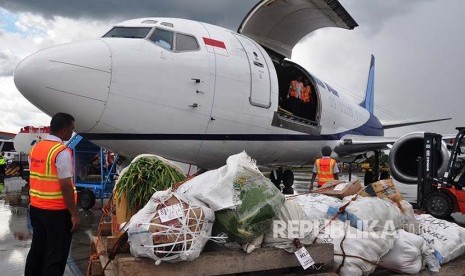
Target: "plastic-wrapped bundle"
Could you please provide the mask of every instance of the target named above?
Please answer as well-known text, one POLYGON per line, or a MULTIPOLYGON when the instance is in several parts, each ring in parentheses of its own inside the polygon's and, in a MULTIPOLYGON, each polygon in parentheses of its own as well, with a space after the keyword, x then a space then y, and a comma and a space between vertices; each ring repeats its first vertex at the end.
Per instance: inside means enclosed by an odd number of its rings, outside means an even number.
POLYGON ((215 230, 220 232, 225 231, 230 239, 242 244, 251 242, 255 239, 269 230, 272 226, 272 220, 280 210, 284 202, 284 196, 271 182, 271 181, 262 175, 256 177, 252 174, 248 175, 245 171, 243 174, 238 175, 234 181, 234 188, 241 203, 234 209, 229 209, 216 212, 215 230))
POLYGON ((137 257, 148 257, 154 259, 158 265, 161 261, 175 262, 185 260, 192 260, 198 257, 211 235, 211 231, 214 220, 214 212, 202 203, 185 195, 174 193, 169 190, 155 193, 143 209, 133 216, 127 226, 131 253, 137 257))
POLYGON ((218 169, 206 172, 186 182, 179 187, 177 192, 185 194, 195 198, 203 202, 215 211, 216 218, 215 229, 219 232, 226 232, 231 240, 243 244, 251 242, 255 240, 267 231, 272 226, 272 219, 279 211, 284 201, 284 196, 258 169, 255 162, 244 152, 228 157, 225 166, 218 169))

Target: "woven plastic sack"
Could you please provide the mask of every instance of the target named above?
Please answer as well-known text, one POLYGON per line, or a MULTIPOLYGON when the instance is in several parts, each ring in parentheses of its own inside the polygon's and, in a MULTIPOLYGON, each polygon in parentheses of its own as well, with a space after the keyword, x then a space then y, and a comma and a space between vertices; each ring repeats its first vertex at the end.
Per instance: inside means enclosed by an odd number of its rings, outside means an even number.
POLYGON ((311 194, 306 194, 295 196, 290 196, 289 199, 296 200, 306 214, 309 220, 331 218, 328 212, 329 207, 334 207, 332 208, 338 209, 342 204, 342 200, 338 199, 338 198, 316 193, 309 193, 311 194))
MULTIPOLYGON (((376 197, 357 197, 357 199, 351 202, 353 196, 344 197, 342 204, 351 203, 345 208, 345 212, 337 217, 343 221, 350 221, 351 226, 364 231, 382 231, 387 228, 403 229, 404 224, 401 211, 394 202, 376 197)), ((338 214, 339 208, 330 207, 328 210, 328 215, 333 216, 338 214)))
POLYGON ((393 269, 408 274, 417 274, 423 267, 424 259, 428 255, 432 254, 435 251, 427 245, 422 237, 405 231, 401 229, 397 231, 397 237, 395 241, 394 246, 386 255, 381 258, 380 265, 387 268, 393 269))
POLYGON ((202 203, 185 195, 173 193, 169 190, 156 192, 151 198, 144 208, 140 210, 131 219, 127 226, 128 230, 128 241, 130 245, 131 254, 137 257, 148 257, 154 259, 158 265, 162 261, 172 262, 193 260, 199 256, 208 240, 211 236, 211 231, 214 220, 214 212, 202 203))
POLYGON ((177 190, 178 193, 184 193, 205 203, 214 211, 234 208, 241 204, 237 187, 236 183, 240 182, 242 177, 243 179, 247 178, 263 176, 256 165, 255 161, 248 156, 244 151, 240 153, 227 158, 226 165, 214 170, 208 171, 189 180, 182 184, 177 190))
POLYGON ((331 222, 328 226, 320 231, 317 238, 317 243, 330 243, 334 244, 334 267, 339 268, 339 275, 355 276, 356 275, 367 275, 371 273, 376 269, 376 265, 381 257, 388 253, 394 244, 396 233, 395 231, 369 232, 361 231, 350 226, 348 222, 344 222, 337 220, 331 222), (346 256, 343 264, 343 255, 346 256))
POLYGON ((416 216, 420 226, 420 234, 431 247, 436 250, 435 255, 440 262, 441 265, 455 259, 465 253, 465 229, 455 223, 448 222, 448 221, 435 218, 433 216, 426 214, 416 216))

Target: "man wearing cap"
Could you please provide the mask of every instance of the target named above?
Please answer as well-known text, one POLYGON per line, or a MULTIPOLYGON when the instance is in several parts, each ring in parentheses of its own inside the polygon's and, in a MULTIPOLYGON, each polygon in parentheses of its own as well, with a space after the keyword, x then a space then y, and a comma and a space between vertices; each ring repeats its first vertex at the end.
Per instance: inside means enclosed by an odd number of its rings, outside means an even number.
POLYGON ((339 171, 336 160, 330 157, 332 150, 330 146, 324 146, 322 149, 322 158, 317 159, 314 164, 312 177, 310 187, 309 186, 310 191, 313 190, 313 184, 317 176, 318 178, 317 184, 319 188, 328 181, 335 180, 339 180, 338 175, 339 171))

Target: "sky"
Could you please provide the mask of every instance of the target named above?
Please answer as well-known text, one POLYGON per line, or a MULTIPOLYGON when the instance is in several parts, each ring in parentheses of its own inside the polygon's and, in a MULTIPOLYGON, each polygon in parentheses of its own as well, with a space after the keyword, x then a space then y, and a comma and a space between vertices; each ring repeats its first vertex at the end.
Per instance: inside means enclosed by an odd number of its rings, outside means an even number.
MULTIPOLYGON (((293 50, 292 59, 317 76, 341 90, 345 90, 356 102, 360 102, 364 96, 371 53, 376 56, 375 83, 375 115, 383 122, 400 122, 453 117, 451 121, 407 127, 386 131, 386 136, 398 136, 413 131, 428 131, 444 133, 455 133, 455 126, 465 126, 465 114, 462 110, 465 97, 465 56, 462 51, 465 47, 465 0, 339 0, 360 26, 353 30, 326 28, 318 30, 304 37, 293 50)), ((0 131, 17 132, 26 125, 40 126, 49 125, 50 118, 32 105, 16 90, 13 80, 14 69, 20 60, 41 49, 66 42, 89 39, 101 36, 115 24, 128 19, 143 17, 180 17, 206 22, 235 30, 249 10, 256 4, 257 0, 198 0, 194 1, 176 0, 165 1, 157 0, 82 0, 78 1, 64 0, 0 0, 0 131)))

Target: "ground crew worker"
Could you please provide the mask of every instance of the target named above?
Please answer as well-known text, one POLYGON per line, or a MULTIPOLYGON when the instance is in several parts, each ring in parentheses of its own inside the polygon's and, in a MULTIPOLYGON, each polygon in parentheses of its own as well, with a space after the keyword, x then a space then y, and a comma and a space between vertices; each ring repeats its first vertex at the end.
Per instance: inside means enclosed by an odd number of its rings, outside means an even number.
POLYGON ((300 76, 297 76, 296 80, 292 80, 290 84, 287 97, 288 101, 288 105, 291 110, 290 111, 295 115, 299 116, 300 114, 301 96, 302 98, 301 94, 303 90, 302 76, 298 75, 300 76))
POLYGON ((35 144, 29 154, 30 178, 30 217, 33 230, 33 236, 30 250, 26 261, 25 276, 40 275, 63 275, 71 245, 72 233, 78 230, 80 223, 80 219, 76 205, 77 195, 73 180, 73 168, 72 151, 62 143, 71 138, 74 127, 74 119, 71 115, 64 113, 58 113, 52 117, 50 125, 50 134, 43 140, 35 144))
POLYGON ((2 177, 2 179, 5 175, 5 171, 7 163, 3 152, 0 152, 0 177, 2 177))
POLYGON ((301 100, 301 106, 300 110, 301 114, 298 116, 305 118, 309 118, 310 116, 310 107, 311 91, 311 87, 309 83, 308 79, 305 79, 303 85, 302 95, 301 100))
POLYGON ((339 171, 336 160, 330 157, 332 150, 330 146, 324 146, 322 149, 322 158, 316 159, 313 169, 313 173, 310 186, 310 190, 312 190, 315 179, 318 175, 318 180, 317 182, 319 188, 328 181, 333 180, 338 180, 338 175, 339 171))

